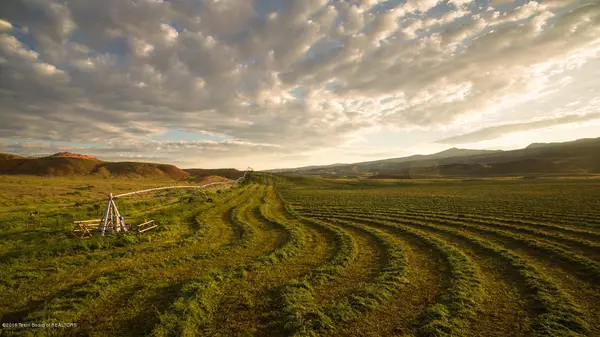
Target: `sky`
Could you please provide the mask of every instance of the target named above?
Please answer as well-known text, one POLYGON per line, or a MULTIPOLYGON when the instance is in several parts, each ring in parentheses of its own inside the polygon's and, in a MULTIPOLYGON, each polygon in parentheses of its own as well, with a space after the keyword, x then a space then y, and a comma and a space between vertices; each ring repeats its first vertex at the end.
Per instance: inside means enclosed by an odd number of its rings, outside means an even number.
POLYGON ((452 147, 480 149, 516 149, 534 142, 555 142, 600 136, 600 1, 551 0, 547 1, 476 0, 203 0, 1 0, 0 5, 0 151, 36 157, 62 151, 92 154, 103 160, 164 162, 185 168, 248 167, 263 169, 355 162, 437 152, 452 147))

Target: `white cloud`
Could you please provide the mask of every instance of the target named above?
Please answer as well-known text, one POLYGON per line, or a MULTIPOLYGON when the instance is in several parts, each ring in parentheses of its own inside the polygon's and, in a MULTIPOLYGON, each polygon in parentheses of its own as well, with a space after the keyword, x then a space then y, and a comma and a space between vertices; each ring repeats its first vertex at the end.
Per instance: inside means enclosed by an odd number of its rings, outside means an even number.
POLYGON ((436 143, 451 144, 465 144, 474 143, 499 138, 507 134, 523 132, 531 130, 535 130, 554 126, 567 124, 580 123, 600 119, 600 112, 581 115, 570 115, 539 120, 515 123, 492 126, 469 133, 440 140, 436 143))
MULTIPOLYGON (((529 1, 524 4, 492 2, 492 6, 479 14, 468 12, 472 1, 454 0, 449 9, 439 1, 411 1, 390 9, 388 2, 369 0, 356 1, 294 0, 267 13, 263 1, 129 1, 109 0, 27 1, 11 0, 0 7, 6 15, 0 23, 0 95, 2 104, 0 138, 107 143, 106 139, 142 143, 154 134, 168 130, 223 134, 238 141, 219 144, 222 148, 243 146, 249 152, 299 154, 339 146, 376 126, 407 130, 417 128, 434 130, 482 115, 494 115, 518 103, 532 101, 563 89, 550 77, 563 70, 597 59, 600 48, 600 5, 594 3, 577 7, 570 1, 529 1), (40 14, 34 19, 30 10, 40 14)), ((173 146, 166 144, 161 151, 173 151, 173 146)))

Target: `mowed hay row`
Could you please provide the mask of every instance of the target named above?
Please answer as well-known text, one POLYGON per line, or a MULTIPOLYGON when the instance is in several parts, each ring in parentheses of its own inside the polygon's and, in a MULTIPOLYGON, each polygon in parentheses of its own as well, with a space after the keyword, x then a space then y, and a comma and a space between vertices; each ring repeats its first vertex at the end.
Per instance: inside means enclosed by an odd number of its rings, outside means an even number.
MULTIPOLYGON (((391 218, 383 216, 351 216, 342 213, 337 215, 325 212, 324 217, 336 217, 342 219, 354 219, 375 225, 398 226, 403 227, 408 226, 429 232, 435 236, 439 235, 446 240, 460 242, 464 245, 474 246, 492 255, 511 266, 513 276, 506 275, 514 280, 514 272, 518 273, 517 282, 521 283, 528 288, 530 295, 525 294, 521 300, 528 301, 529 295, 535 301, 533 309, 526 307, 526 311, 535 313, 535 317, 530 317, 533 333, 539 335, 578 335, 597 330, 598 321, 594 319, 593 312, 582 312, 581 307, 588 301, 580 297, 577 304, 571 297, 571 292, 567 293, 559 287, 553 279, 543 275, 540 271, 541 267, 534 265, 518 255, 500 246, 495 245, 480 237, 475 236, 456 229, 409 219, 391 218)), ((504 298, 497 298, 496 301, 506 302, 504 298)), ((494 310, 494 300, 490 309, 494 310)), ((492 330, 499 327, 491 326, 492 330)), ((514 324, 509 321, 504 324, 514 324)), ((482 326, 473 326, 480 329, 482 326)), ((526 331, 525 335, 530 335, 526 331)))
MULTIPOLYGON (((403 234, 419 239, 430 246, 442 255, 448 265, 450 274, 448 287, 438 297, 436 303, 427 309, 418 320, 419 328, 415 332, 426 335, 450 334, 455 335, 461 335, 465 333, 470 318, 475 314, 474 310, 479 300, 479 285, 480 281, 477 269, 468 257, 460 251, 440 240, 428 236, 420 231, 409 228, 404 228, 403 234)), ((356 222, 359 218, 345 217, 323 216, 323 219, 330 219, 347 223, 354 221, 355 225, 365 227, 364 223, 356 222)), ((397 285, 394 290, 400 290, 397 285)))
MULTIPOLYGON (((212 210, 198 217, 201 227, 216 227, 228 229, 231 234, 228 240, 213 249, 205 250, 184 250, 183 247, 190 246, 191 248, 200 246, 192 241, 188 241, 178 249, 173 250, 172 254, 178 254, 168 259, 169 263, 154 271, 151 277, 139 278, 143 281, 136 285, 138 289, 135 296, 127 298, 127 304, 118 306, 120 310, 106 322, 106 326, 102 328, 96 324, 90 325, 88 333, 98 330, 102 331, 108 329, 116 334, 120 333, 131 334, 142 331, 147 335, 160 320, 155 313, 165 311, 177 299, 181 292, 189 289, 190 279, 202 278, 204 275, 220 268, 226 268, 237 263, 242 263, 251 257, 245 256, 246 246, 255 236, 241 234, 251 232, 251 229, 244 228, 232 219, 239 210, 248 207, 248 202, 252 196, 261 192, 260 186, 251 186, 230 203, 219 205, 212 210), (138 312, 136 319, 131 319, 131 312, 138 312)), ((89 315, 91 320, 96 315, 89 315)), ((107 310, 106 306, 103 311, 107 310)))
MULTIPOLYGON (((416 212, 407 212, 403 213, 408 217, 414 217, 417 219, 427 219, 451 225, 461 225, 469 226, 475 230, 488 231, 485 233, 492 233, 519 241, 524 240, 546 244, 546 247, 533 246, 538 249, 546 249, 548 244, 568 253, 572 252, 595 260, 600 259, 600 244, 589 240, 569 236, 549 230, 538 230, 516 226, 491 220, 481 220, 464 218, 460 217, 416 212)), ((385 214, 396 216, 399 214, 394 212, 385 214)))
POLYGON ((514 233, 478 225, 457 221, 453 221, 431 216, 421 216, 404 213, 400 215, 396 213, 381 213, 376 216, 382 216, 388 219, 393 219, 397 217, 407 220, 423 221, 432 224, 438 224, 442 226, 450 226, 481 235, 488 239, 493 239, 504 245, 514 249, 518 248, 543 259, 549 263, 557 264, 573 272, 573 275, 582 277, 590 282, 595 283, 600 279, 600 263, 578 253, 563 245, 549 242, 541 238, 533 238, 521 235, 520 233, 514 233))
POLYGON ((542 221, 586 228, 597 233, 600 232, 600 214, 586 214, 582 213, 572 214, 565 212, 558 212, 551 210, 546 210, 542 212, 535 212, 524 210, 517 210, 509 208, 496 208, 485 212, 481 212, 501 216, 504 214, 514 214, 518 219, 542 221))
MULTIPOLYGON (((595 260, 600 260, 600 245, 588 240, 571 237, 549 231, 543 231, 513 226, 507 224, 490 221, 475 220, 463 217, 440 215, 430 212, 402 211, 389 211, 381 210, 377 211, 347 209, 338 211, 350 214, 370 214, 419 220, 420 219, 441 224, 464 227, 484 234, 488 236, 493 235, 497 237, 519 243, 524 243, 528 246, 564 260, 578 266, 593 278, 598 278, 600 270, 600 264, 595 260)), ((313 209, 313 213, 320 210, 313 209)))
POLYGON ((279 324, 278 320, 279 304, 275 289, 282 287, 290 280, 307 274, 313 269, 331 258, 332 251, 329 245, 336 245, 331 235, 324 235, 310 227, 306 227, 281 213, 282 208, 279 199, 270 187, 267 194, 263 197, 261 206, 254 209, 254 216, 263 223, 285 228, 289 235, 289 239, 280 247, 251 264, 243 267, 242 273, 221 283, 221 290, 223 294, 220 298, 210 323, 205 325, 202 330, 203 335, 235 335, 251 333, 261 334, 269 334, 277 331, 279 324), (233 316, 237 317, 234 323, 230 320, 233 316))
MULTIPOLYGON (((363 313, 378 307, 385 302, 406 283, 405 274, 406 261, 402 247, 397 245, 392 241, 390 236, 382 232, 345 222, 336 222, 336 227, 360 229, 360 231, 347 230, 346 232, 355 238, 359 248, 358 257, 333 279, 314 288, 314 300, 315 310, 321 318, 319 325, 305 326, 299 331, 324 333, 332 330, 342 323, 354 320, 363 313), (363 246, 366 244, 373 246, 368 249, 363 246), (377 252, 376 260, 371 254, 377 252), (367 236, 369 241, 361 243, 367 236), (366 251, 366 254, 360 252, 361 248, 366 251), (364 254, 367 259, 360 256, 364 254)), ((334 224, 329 221, 325 223, 334 224)))
MULTIPOLYGON (((114 235, 82 241, 56 236, 57 230, 48 220, 35 230, 21 230, 13 225, 0 228, 0 265, 1 315, 4 322, 78 322, 76 329, 2 330, 10 335, 234 336, 600 336, 598 269, 600 240, 596 207, 600 204, 600 180, 564 183, 516 181, 425 181, 403 182, 351 179, 298 178, 255 172, 248 183, 212 196, 214 203, 188 202, 184 194, 165 196, 165 203, 140 198, 122 203, 129 219, 149 217, 162 225, 142 236, 114 235), (19 239, 24 243, 24 250, 18 250, 19 239)), ((20 218, 12 213, 0 213, 0 220, 20 218)))
MULTIPOLYGON (((405 262, 404 266, 404 277, 402 287, 395 288, 392 294, 384 303, 365 312, 355 319, 338 325, 333 329, 329 330, 327 334, 337 336, 349 336, 354 334, 358 331, 364 331, 368 335, 376 336, 413 335, 417 333, 422 325, 427 310, 433 306, 444 290, 448 288, 451 278, 450 267, 442 252, 438 251, 422 238, 409 235, 400 231, 391 231, 386 228, 378 227, 379 232, 390 234, 393 243, 397 246, 401 247, 405 262)), ((354 220, 353 224, 361 225, 354 220)))
MULTIPOLYGON (((458 193, 451 197, 443 199, 437 199, 435 204, 422 196, 421 185, 413 189, 403 187, 391 188, 382 186, 380 189, 317 188, 290 189, 285 193, 288 200, 293 200, 291 208, 307 216, 315 216, 320 215, 319 219, 330 219, 340 216, 342 220, 359 222, 357 218, 371 213, 374 218, 379 212, 384 213, 378 217, 393 217, 408 213, 413 216, 422 216, 420 224, 410 224, 410 218, 403 222, 421 229, 426 228, 432 236, 440 233, 423 226, 437 223, 438 230, 444 226, 457 227, 460 232, 465 232, 474 238, 482 239, 497 246, 501 250, 508 248, 517 256, 536 269, 538 274, 552 283, 574 306, 581 324, 587 331, 575 327, 576 333, 587 335, 594 335, 598 333, 598 318, 594 316, 599 292, 593 281, 594 275, 594 268, 587 269, 590 260, 597 260, 597 256, 593 254, 596 248, 596 235, 587 225, 578 226, 572 222, 567 227, 558 225, 560 219, 554 223, 548 223, 534 217, 530 220, 517 222, 514 227, 519 227, 524 223, 531 226, 522 226, 526 231, 502 226, 511 224, 514 215, 506 211, 501 221, 494 221, 493 217, 470 211, 476 204, 469 205, 464 199, 469 199, 470 195, 458 193), (481 221, 469 222, 469 215, 481 221), (487 218, 492 219, 490 225, 482 222, 487 218), (456 223, 465 222, 467 227, 456 223), (463 214, 467 214, 466 219, 462 219, 463 214), (578 288, 581 294, 576 294, 578 288), (390 197, 392 193, 397 195, 390 197)), ((506 268, 506 259, 499 259, 487 249, 490 263, 482 263, 476 255, 482 255, 483 249, 468 243, 469 239, 460 238, 454 235, 450 236, 446 234, 441 238, 455 244, 459 244, 462 250, 475 256, 474 261, 483 267, 483 274, 497 272, 504 264, 504 271, 496 278, 514 288, 518 288, 514 302, 527 301, 527 297, 520 300, 519 296, 529 296, 522 290, 526 280, 514 276, 517 267, 506 268)), ((523 306, 523 312, 532 317, 538 308, 530 303, 523 306)), ((508 331, 513 335, 517 334, 510 325, 505 330, 498 328, 498 334, 508 331)), ((486 200, 489 205, 500 208, 504 200, 500 200, 493 204, 486 200)), ((576 214, 577 208, 565 209, 565 213, 576 214)), ((499 291, 498 299, 502 302, 502 292, 499 291)), ((527 328, 521 330, 522 334, 527 335, 527 328)), ((525 322, 531 321, 530 317, 525 317, 525 322)), ((485 276, 482 285, 486 287, 485 276)), ((502 288, 488 285, 487 287, 502 288)), ((552 330, 556 334, 558 330, 552 330)))
MULTIPOLYGON (((482 221, 489 221, 495 223, 501 223, 518 227, 527 228, 558 233, 568 236, 573 236, 582 239, 598 242, 600 242, 600 231, 592 229, 586 229, 576 224, 569 226, 553 223, 552 220, 545 220, 541 218, 534 218, 534 220, 528 220, 522 217, 519 218, 520 214, 515 214, 514 211, 508 211, 501 213, 487 214, 483 212, 477 213, 455 213, 439 210, 429 211, 431 210, 414 210, 423 213, 428 213, 430 212, 435 214, 456 216, 467 219, 472 219, 482 221)), ((562 217, 560 216, 551 218, 557 221, 562 217)))
MULTIPOLYGON (((184 295, 176 300, 173 306, 161 318, 161 322, 153 331, 153 335, 178 334, 194 331, 207 335, 224 333, 235 334, 244 332, 268 331, 276 322, 277 306, 270 290, 279 287, 291 278, 300 276, 310 271, 316 263, 327 260, 329 253, 327 246, 327 237, 319 238, 317 246, 309 244, 307 232, 311 231, 312 241, 316 241, 314 236, 320 234, 312 230, 284 220, 284 214, 277 214, 278 208, 275 194, 269 189, 265 195, 255 199, 263 203, 259 206, 250 205, 236 212, 232 219, 247 226, 257 226, 250 237, 271 231, 285 231, 286 235, 279 235, 281 242, 275 246, 273 250, 256 258, 252 262, 215 271, 202 280, 195 280, 184 286, 184 295), (184 323, 177 318, 182 309, 187 318, 184 323), (238 318, 233 325, 230 319, 232 314, 238 318), (195 311, 199 299, 203 303, 199 309, 195 311), (320 258, 313 253, 325 255, 320 258), (318 248, 309 251, 308 248, 318 248)), ((260 244, 262 250, 267 246, 263 240, 260 244)))
MULTIPOLYGON (((514 215, 509 212, 504 213, 504 216, 492 216, 481 213, 456 212, 446 211, 439 209, 410 209, 388 208, 380 208, 372 207, 368 208, 354 207, 328 207, 327 209, 348 211, 361 212, 411 213, 427 216, 446 217, 450 220, 469 221, 480 224, 493 226, 505 229, 549 237, 566 242, 570 240, 574 243, 592 249, 597 249, 600 245, 600 233, 576 227, 567 227, 546 222, 541 222, 529 221, 515 218, 514 215)), ((319 210, 319 208, 312 208, 312 210, 319 210)))
MULTIPOLYGON (((230 250, 228 243, 215 240, 201 241, 209 245, 194 244, 191 240, 179 240, 171 241, 168 236, 168 244, 163 244, 158 238, 155 249, 132 250, 123 255, 117 255, 113 252, 110 256, 112 263, 96 264, 90 270, 94 273, 75 289, 64 289, 49 296, 52 300, 28 315, 26 321, 37 322, 41 318, 55 320, 70 318, 80 322, 78 329, 82 332, 87 331, 118 329, 119 325, 139 327, 145 318, 155 317, 151 306, 145 306, 146 302, 155 300, 153 296, 168 296, 181 280, 207 267, 197 265, 200 256, 212 255, 230 250), (129 322, 122 322, 121 319, 131 320, 130 316, 119 311, 137 312, 149 310, 148 316, 129 322), (111 308, 115 311, 115 315, 106 315, 102 313, 111 308), (98 282, 104 286, 95 287, 94 282, 98 282), (139 259, 132 259, 135 253, 139 259), (117 302, 118 310, 113 309, 117 302)), ((204 211, 203 221, 211 221, 211 227, 232 226, 215 220, 221 219, 219 206, 204 211)), ((234 196, 233 202, 239 202, 245 193, 234 196)), ((187 227, 191 224, 184 221, 182 225, 187 227)), ((73 278, 72 274, 62 276, 73 278)), ((193 216, 193 221, 200 216, 193 216)))
MULTIPOLYGON (((218 239, 202 241, 203 245, 189 245, 189 238, 212 233, 212 231, 189 231, 189 228, 194 227, 198 213, 211 213, 211 207, 219 204, 204 204, 199 207, 185 204, 180 207, 174 207, 170 224, 164 223, 164 229, 136 239, 130 235, 122 238, 107 237, 102 239, 96 238, 91 241, 78 241, 70 239, 70 243, 83 247, 66 255, 51 255, 46 258, 33 261, 26 259, 14 261, 3 269, 3 280, 7 286, 2 299, 9 301, 2 303, 3 316, 18 318, 26 316, 37 308, 41 309, 49 300, 64 295, 69 296, 72 288, 99 278, 126 270, 131 270, 130 274, 135 274, 149 269, 164 268, 167 259, 172 265, 177 262, 172 258, 185 253, 188 249, 193 251, 209 249, 224 243, 218 239), (13 293, 25 295, 12 298, 13 293)), ((238 193, 224 196, 223 200, 228 201, 236 197, 238 193)), ((125 284, 121 281, 111 284, 111 288, 125 284)))

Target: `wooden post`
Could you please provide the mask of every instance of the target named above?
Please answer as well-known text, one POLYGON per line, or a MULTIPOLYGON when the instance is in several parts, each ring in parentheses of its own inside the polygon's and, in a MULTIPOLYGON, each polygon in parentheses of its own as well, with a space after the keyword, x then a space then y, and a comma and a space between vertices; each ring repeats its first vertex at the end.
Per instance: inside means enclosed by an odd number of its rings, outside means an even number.
POLYGON ((102 236, 104 236, 109 220, 110 212, 112 207, 111 206, 113 197, 112 193, 110 193, 103 219, 102 220, 101 224, 99 227, 99 232, 100 230, 102 236))
POLYGON ((92 220, 77 220, 73 221, 74 227, 72 234, 79 239, 86 239, 92 236, 90 230, 97 229, 101 226, 101 219, 96 219, 92 220))
POLYGON ((114 216, 113 211, 112 204, 113 203, 109 202, 109 213, 108 228, 110 232, 113 232, 114 230, 114 223, 113 218, 114 216))
POLYGON ((154 224, 154 220, 150 220, 150 221, 145 220, 145 222, 137 226, 137 235, 139 235, 145 232, 154 228, 158 227, 158 225, 154 224))
POLYGON ((115 230, 117 231, 121 231, 127 232, 127 230, 125 226, 124 220, 122 219, 117 207, 112 198, 111 200, 113 209, 115 216, 115 230))
POLYGON ((107 230, 113 232, 118 232, 120 231, 127 232, 124 219, 123 220, 114 201, 114 197, 112 193, 110 193, 106 208, 98 230, 103 236, 107 230))

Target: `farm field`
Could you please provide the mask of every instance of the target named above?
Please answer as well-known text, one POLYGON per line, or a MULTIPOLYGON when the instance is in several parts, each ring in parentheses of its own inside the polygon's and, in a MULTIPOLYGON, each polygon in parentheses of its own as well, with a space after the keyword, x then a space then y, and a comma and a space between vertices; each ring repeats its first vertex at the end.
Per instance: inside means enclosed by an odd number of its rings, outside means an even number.
POLYGON ((78 240, 69 235, 73 220, 99 218, 106 194, 173 184, 169 181, 86 178, 55 178, 0 176, 0 315, 2 323, 76 323, 76 327, 52 328, 2 328, 2 335, 95 336, 444 336, 600 336, 600 179, 575 178, 434 180, 332 180, 289 175, 254 173, 246 184, 221 191, 208 191, 212 204, 190 191, 165 192, 117 200, 121 212, 132 224, 153 218, 160 227, 139 236, 128 234, 78 240))

